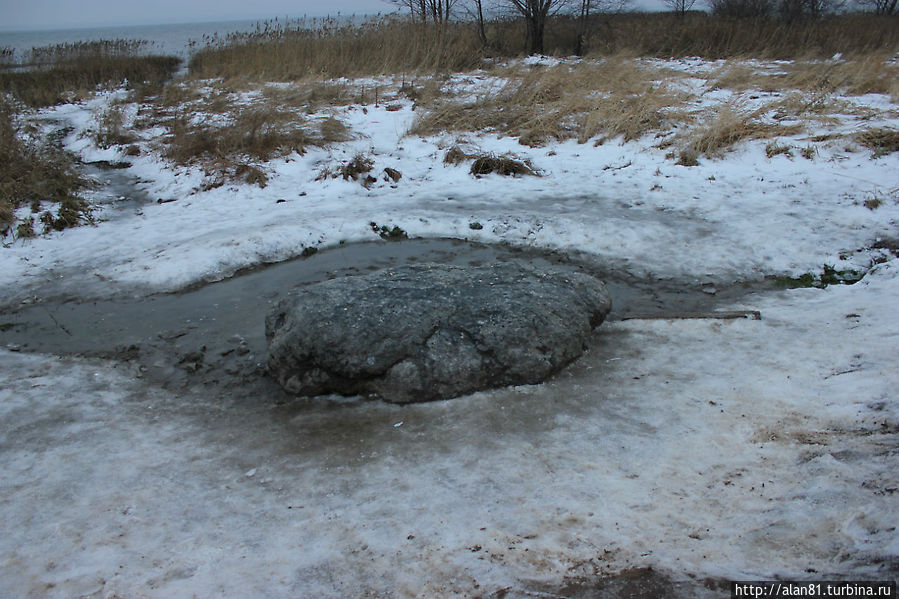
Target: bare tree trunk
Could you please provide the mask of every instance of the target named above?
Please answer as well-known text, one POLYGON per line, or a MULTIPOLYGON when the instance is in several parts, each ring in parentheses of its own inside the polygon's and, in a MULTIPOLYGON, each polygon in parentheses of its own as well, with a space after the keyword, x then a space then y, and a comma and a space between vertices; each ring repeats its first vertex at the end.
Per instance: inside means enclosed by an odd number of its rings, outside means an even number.
POLYGON ((591 0, 581 0, 579 15, 578 33, 576 42, 575 55, 582 56, 586 53, 588 42, 588 23, 591 7, 591 0))
POLYGON ((525 21, 526 33, 526 47, 529 54, 544 54, 544 33, 546 21, 551 9, 558 6, 562 6, 562 0, 510 0, 510 4, 519 12, 525 21))
POLYGON ((483 0, 475 0, 476 7, 477 11, 477 15, 478 33, 480 41, 483 47, 487 47, 487 38, 484 18, 483 11, 483 0))
POLYGON ((531 18, 527 20, 527 34, 526 38, 527 42, 528 53, 532 55, 537 54, 544 54, 544 44, 545 16, 537 12, 531 18))

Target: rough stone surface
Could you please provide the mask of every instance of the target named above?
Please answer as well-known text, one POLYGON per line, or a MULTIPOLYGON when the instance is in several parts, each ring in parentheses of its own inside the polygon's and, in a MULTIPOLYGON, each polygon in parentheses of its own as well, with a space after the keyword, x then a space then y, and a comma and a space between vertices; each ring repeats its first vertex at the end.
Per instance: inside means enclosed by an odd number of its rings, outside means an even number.
POLYGON ((302 286, 293 297, 281 301, 266 318, 269 372, 287 391, 300 395, 337 394, 373 394, 389 401, 401 403, 449 398, 484 389, 540 382, 582 354, 591 330, 600 324, 612 306, 604 284, 594 277, 558 266, 536 270, 514 262, 485 266, 457 266, 422 264, 302 286))

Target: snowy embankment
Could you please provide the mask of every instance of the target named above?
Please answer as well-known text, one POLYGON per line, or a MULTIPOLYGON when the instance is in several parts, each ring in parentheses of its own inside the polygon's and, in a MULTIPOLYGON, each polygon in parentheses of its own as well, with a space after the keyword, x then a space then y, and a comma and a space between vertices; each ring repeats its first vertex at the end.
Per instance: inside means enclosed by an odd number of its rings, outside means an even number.
MULTIPOLYGON (((212 396, 203 388, 172 392, 149 386, 125 363, 0 351, 0 461, 6 476, 0 492, 0 516, 7 524, 0 550, 0 589, 12 596, 473 596, 507 590, 510 596, 532 596, 560 588, 566 579, 593 578, 650 565, 674 580, 700 580, 686 595, 707 593, 702 578, 895 578, 899 562, 897 450, 899 264, 889 251, 871 246, 897 237, 896 154, 875 159, 863 148, 820 144, 813 159, 766 154, 764 141, 743 142, 721 160, 702 159, 698 167, 677 166, 648 138, 622 144, 555 143, 535 149, 489 134, 466 136, 468 143, 497 154, 511 152, 531 160, 543 177, 472 177, 465 166, 444 166, 443 154, 455 139, 405 137, 415 113, 407 102, 398 109, 342 107, 339 113, 355 135, 353 141, 272 162, 266 188, 234 183, 203 192, 199 169, 168 167, 151 151, 129 161, 151 197, 178 200, 122 210, 109 202, 97 226, 72 229, 0 250, 3 299, 67 294, 82 297, 174 289, 226 276, 241 267, 295 256, 305 248, 373 238, 369 222, 401 227, 413 236, 449 236, 587 251, 636 274, 695 282, 737 281, 775 274, 820 273, 823 264, 869 272, 859 284, 749 296, 742 307, 761 311, 762 320, 637 320, 604 324, 586 356, 548 383, 481 393, 449 401, 399 407, 375 402, 312 400, 274 406, 268 397, 212 396), (380 179, 368 189, 353 181, 315 179, 322 168, 362 151, 404 175, 396 185, 380 179)), ((57 109, 50 116, 74 124, 66 143, 87 159, 122 160, 119 150, 98 150, 85 134, 109 96, 57 109)), ((878 124, 897 126, 895 110, 883 97, 852 98, 879 107, 878 124)), ((863 125, 847 116, 834 126, 849 131, 863 125)), ((781 141, 801 148, 809 133, 781 141)))
MULTIPOLYGON (((3 298, 21 297, 48 284, 58 291, 66 281, 82 295, 179 289, 198 281, 222 279, 240 268, 299 255, 302 249, 375 238, 368 223, 402 227, 410 236, 467 238, 591 252, 638 275, 690 280, 735 280, 819 272, 825 263, 841 269, 865 270, 874 256, 865 251, 882 236, 894 237, 899 210, 895 154, 873 159, 871 151, 854 142, 851 135, 868 127, 897 126, 899 115, 888 97, 876 94, 833 99, 836 113, 809 122, 802 133, 773 140, 792 149, 791 154, 766 155, 767 140, 741 141, 721 159, 701 158, 698 167, 676 165, 653 133, 628 143, 580 144, 573 140, 529 149, 515 138, 486 133, 419 137, 406 135, 416 116, 413 103, 401 96, 378 105, 326 107, 308 118, 335 116, 346 124, 354 139, 266 163, 266 187, 234 182, 203 191, 209 181, 201 167, 176 167, 162 159, 154 138, 166 130, 158 127, 141 132, 141 156, 127 157, 124 145, 99 150, 92 136, 105 109, 124 94, 104 94, 85 104, 62 106, 44 115, 73 125, 66 146, 88 160, 127 161, 149 197, 166 202, 118 211, 113 200, 97 216, 114 222, 65 231, 32 243, 14 243, 2 253, 3 298), (465 148, 498 155, 509 153, 531 161, 543 176, 511 179, 498 176, 472 177, 468 164, 444 165, 445 150, 461 139, 465 148), (344 163, 360 153, 372 156, 377 182, 367 189, 357 181, 319 177, 325 169, 344 163), (403 178, 395 184, 382 177, 385 166, 398 170, 403 178), (805 147, 814 151, 808 160, 798 154, 805 147)), ((678 84, 693 95, 688 105, 698 119, 715 107, 759 105, 759 93, 713 89, 705 79, 688 79, 678 84)), ((499 84, 491 76, 457 76, 445 86, 459 95, 474 95, 499 84)), ((713 71, 716 63, 670 61, 671 68, 713 71)), ((257 101, 258 93, 234 94, 235 110, 257 101)), ((137 119, 138 106, 130 103, 123 112, 132 123, 137 119)), ((761 94, 772 104, 778 94, 761 94)))

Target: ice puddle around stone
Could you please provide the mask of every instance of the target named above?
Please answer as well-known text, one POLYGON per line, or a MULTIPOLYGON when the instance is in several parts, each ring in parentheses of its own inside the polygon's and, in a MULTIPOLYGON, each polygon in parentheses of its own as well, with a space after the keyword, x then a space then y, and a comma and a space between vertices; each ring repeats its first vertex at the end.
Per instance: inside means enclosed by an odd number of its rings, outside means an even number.
POLYGON ((759 287, 718 286, 716 295, 708 295, 697 282, 691 285, 671 281, 641 280, 606 265, 596 256, 569 257, 562 253, 503 245, 490 245, 451 239, 418 239, 392 242, 380 241, 342 245, 304 257, 252 269, 222 281, 204 285, 179 293, 150 295, 136 298, 87 301, 76 297, 64 302, 37 303, 4 310, 0 315, 0 346, 27 351, 64 355, 71 354, 136 360, 145 376, 170 386, 196 382, 231 386, 251 383, 271 386, 273 394, 279 392, 275 385, 262 381, 260 365, 266 352, 264 321, 272 306, 301 285, 397 267, 426 263, 476 266, 515 261, 538 267, 561 267, 594 275, 605 283, 612 298, 612 310, 607 320, 618 320, 634 314, 687 313, 712 310, 723 301, 731 301, 759 287))

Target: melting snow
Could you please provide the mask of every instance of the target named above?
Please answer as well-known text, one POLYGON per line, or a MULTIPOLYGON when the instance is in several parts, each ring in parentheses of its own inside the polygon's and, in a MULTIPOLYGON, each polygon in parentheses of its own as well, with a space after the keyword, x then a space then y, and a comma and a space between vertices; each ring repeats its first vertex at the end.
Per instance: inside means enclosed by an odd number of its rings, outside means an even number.
MULTIPOLYGON (((151 387, 123 363, 0 351, 0 517, 6 525, 0 547, 0 578, 9 596, 360 596, 366 593, 429 596, 488 593, 505 588, 520 596, 576 576, 594 576, 649 565, 677 578, 851 577, 894 578, 899 551, 896 453, 899 266, 894 259, 874 267, 858 284, 751 296, 742 307, 761 311, 762 320, 629 321, 603 324, 588 355, 550 382, 413 406, 315 400, 280 406, 263 397, 214 397, 197 388, 178 394, 151 387)), ((566 142, 532 150, 491 134, 466 137, 483 151, 529 157, 545 177, 471 177, 464 166, 444 166, 443 151, 454 139, 404 137, 415 115, 407 102, 399 109, 344 110, 355 141, 272 162, 266 189, 237 184, 199 193, 201 172, 165 166, 153 153, 135 159, 132 169, 150 196, 178 201, 147 204, 132 214, 1 249, 0 274, 3 301, 69 292, 85 297, 172 290, 226 276, 243 267, 293 257, 305 248, 373 238, 369 222, 400 226, 413 236, 450 236, 592 252, 638 275, 709 283, 818 271, 825 264, 864 269, 891 256, 870 246, 879 237, 897 237, 896 159, 820 143, 816 159, 765 157, 764 142, 746 142, 724 158, 689 168, 674 165, 649 139, 596 146, 566 142), (377 172, 388 166, 404 173, 398 185, 313 180, 323 164, 348 159, 358 151, 373 152, 377 172), (863 206, 873 196, 886 200, 874 211, 863 206)), ((63 106, 47 114, 74 126, 67 145, 90 160, 121 158, 86 141, 93 115, 116 96, 101 96, 87 104, 63 106)), ((671 62, 672 68, 693 69, 696 61, 671 62)))

